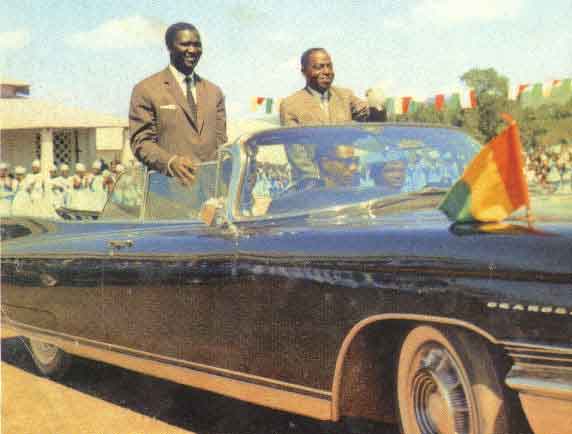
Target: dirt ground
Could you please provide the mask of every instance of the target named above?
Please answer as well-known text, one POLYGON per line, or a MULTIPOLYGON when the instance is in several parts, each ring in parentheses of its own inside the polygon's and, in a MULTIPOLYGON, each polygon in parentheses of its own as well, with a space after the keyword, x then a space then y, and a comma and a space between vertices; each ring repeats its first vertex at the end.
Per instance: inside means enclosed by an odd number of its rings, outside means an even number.
POLYGON ((374 432, 378 434, 395 434, 395 427, 369 425, 356 421, 348 425, 321 422, 256 406, 89 360, 77 358, 66 378, 57 382, 43 377, 36 373, 32 360, 20 338, 2 329, 1 400, 1 434, 180 434, 184 433, 215 434, 338 434, 349 432, 374 432))

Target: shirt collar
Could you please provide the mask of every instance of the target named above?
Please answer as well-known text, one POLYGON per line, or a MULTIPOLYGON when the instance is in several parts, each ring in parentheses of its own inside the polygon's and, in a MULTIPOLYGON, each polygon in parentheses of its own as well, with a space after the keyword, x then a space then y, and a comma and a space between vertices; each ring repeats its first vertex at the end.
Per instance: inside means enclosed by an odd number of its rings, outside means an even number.
MULTIPOLYGON (((185 80, 186 76, 178 70, 171 64, 169 64, 169 68, 172 73, 177 81, 178 82, 183 84, 186 85, 186 84, 185 80)), ((191 82, 191 83, 193 87, 196 83, 196 75, 194 71, 190 74, 190 76, 192 81, 191 82)))
POLYGON ((330 91, 328 90, 325 92, 323 94, 313 89, 309 86, 306 87, 306 88, 310 93, 313 96, 319 99, 320 100, 324 100, 328 101, 330 97, 330 91))

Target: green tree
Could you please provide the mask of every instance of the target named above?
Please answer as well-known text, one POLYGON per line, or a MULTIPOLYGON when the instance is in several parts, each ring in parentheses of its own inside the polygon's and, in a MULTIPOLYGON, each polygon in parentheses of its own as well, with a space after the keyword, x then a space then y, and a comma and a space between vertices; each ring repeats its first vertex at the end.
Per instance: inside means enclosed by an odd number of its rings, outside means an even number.
POLYGON ((485 94, 493 95, 501 97, 507 98, 508 94, 508 78, 500 74, 493 68, 482 69, 474 68, 462 74, 461 79, 466 85, 475 90, 477 98, 485 94))
POLYGON ((498 134, 504 123, 500 117, 500 113, 507 110, 508 106, 508 78, 500 74, 493 68, 482 69, 474 68, 461 75, 461 80, 469 87, 475 90, 477 99, 478 125, 478 134, 484 141, 488 141, 498 134))

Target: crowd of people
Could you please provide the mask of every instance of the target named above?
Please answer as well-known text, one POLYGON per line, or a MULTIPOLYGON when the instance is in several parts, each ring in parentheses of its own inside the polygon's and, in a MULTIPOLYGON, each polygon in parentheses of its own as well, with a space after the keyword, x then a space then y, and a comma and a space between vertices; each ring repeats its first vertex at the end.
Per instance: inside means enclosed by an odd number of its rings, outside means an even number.
POLYGON ((525 165, 526 175, 529 185, 535 185, 546 192, 555 193, 572 193, 572 151, 561 148, 559 152, 552 151, 542 148, 538 148, 526 156, 525 165))
POLYGON ((256 182, 253 189, 253 194, 264 196, 274 197, 286 189, 290 182, 291 176, 289 164, 281 165, 264 162, 265 163, 258 164, 256 170, 257 171, 256 182))
MULTIPOLYGON (((225 98, 222 89, 194 72, 203 52, 201 37, 194 24, 179 22, 168 27, 164 36, 170 62, 167 67, 136 84, 131 95, 129 115, 130 144, 135 158, 148 168, 176 178, 184 185, 193 185, 200 163, 216 159, 218 147, 227 142, 225 98)), ((0 163, 0 215, 28 215, 54 217, 58 208, 94 211, 101 210, 121 168, 120 164, 107 165, 99 160, 94 162, 89 170, 81 163, 76 164, 73 176, 67 164, 51 167, 47 178, 42 175, 40 163, 37 159, 31 166, 31 174, 22 166, 15 167, 11 173, 7 163, 0 163)), ((372 88, 366 93, 367 101, 357 97, 351 90, 332 85, 335 77, 333 59, 324 48, 314 47, 303 51, 300 60, 300 70, 306 85, 283 100, 280 106, 280 122, 283 127, 352 122, 383 121, 387 119, 383 93, 372 88)), ((358 177, 360 186, 385 185, 390 178, 400 192, 416 191, 423 186, 448 186, 459 177, 467 161, 454 161, 450 154, 434 152, 425 154, 412 152, 399 158, 356 165, 350 157, 339 160, 356 166, 346 178, 355 181, 358 177)), ((287 150, 290 166, 276 167, 262 164, 250 172, 248 184, 254 196, 272 198, 289 188, 293 179, 315 177, 318 171, 326 172, 311 147, 307 149, 293 146, 287 150), (304 169, 311 171, 299 176, 304 169), (317 164, 309 164, 313 159, 317 164)), ((539 150, 526 157, 526 172, 529 182, 549 191, 572 191, 572 153, 568 151, 557 154, 539 150)))
POLYGON ((36 159, 31 164, 31 172, 27 172, 26 167, 19 165, 12 168, 7 162, 0 162, 0 215, 5 216, 13 215, 39 217, 58 218, 57 210, 63 208, 92 211, 100 211, 103 207, 111 190, 118 176, 124 171, 124 167, 118 162, 114 161, 109 165, 101 160, 94 161, 89 170, 83 163, 75 163, 73 173, 68 164, 54 165, 49 168, 47 177, 43 175, 40 161, 36 159))

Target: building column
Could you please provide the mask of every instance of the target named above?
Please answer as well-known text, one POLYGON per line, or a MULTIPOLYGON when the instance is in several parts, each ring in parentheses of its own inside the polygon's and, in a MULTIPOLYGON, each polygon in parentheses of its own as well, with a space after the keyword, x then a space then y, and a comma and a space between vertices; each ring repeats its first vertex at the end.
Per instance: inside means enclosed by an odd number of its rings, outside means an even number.
POLYGON ((54 164, 53 160, 54 160, 53 148, 54 150, 53 141, 53 130, 49 128, 45 128, 41 130, 41 150, 40 154, 41 170, 42 175, 46 177, 49 175, 49 168, 54 164))
POLYGON ((121 154, 121 164, 125 166, 128 162, 134 159, 134 156, 131 150, 129 131, 129 129, 127 128, 123 128, 123 142, 121 154))

